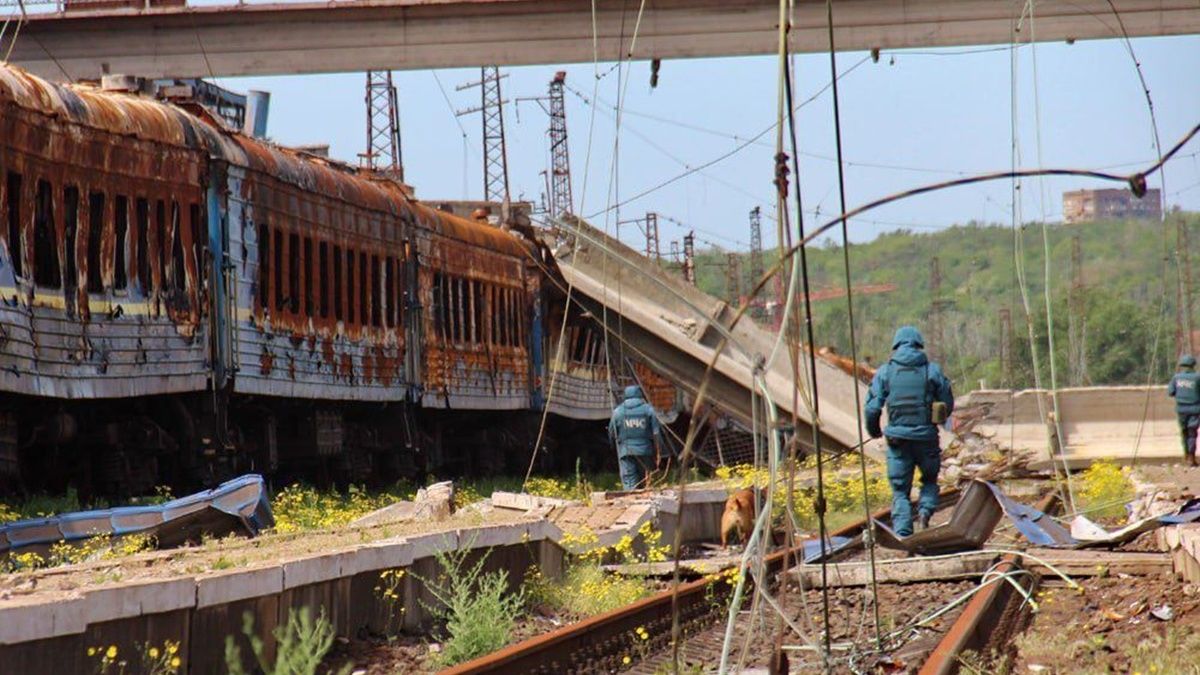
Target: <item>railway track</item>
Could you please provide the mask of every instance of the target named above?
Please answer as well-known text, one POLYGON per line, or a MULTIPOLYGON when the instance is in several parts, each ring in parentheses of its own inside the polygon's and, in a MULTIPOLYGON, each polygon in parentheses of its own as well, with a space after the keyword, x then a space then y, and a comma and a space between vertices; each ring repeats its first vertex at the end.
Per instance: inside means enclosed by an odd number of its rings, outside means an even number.
MULTIPOLYGON (((697 640, 697 645, 710 641, 709 632, 724 625, 732 587, 725 579, 708 577, 681 584, 677 589, 665 591, 622 608, 584 620, 549 633, 529 639, 446 671, 449 675, 521 673, 613 672, 628 669, 637 662, 653 660, 670 648, 672 617, 677 612, 684 641, 697 640)), ((785 551, 776 551, 764 560, 768 578, 774 577, 783 566, 785 551)), ((865 519, 830 532, 830 536, 854 537, 865 528, 865 519)), ((943 503, 956 497, 957 489, 943 492, 943 503)), ((872 514, 873 519, 890 515, 890 508, 872 514)), ((793 550, 787 554, 794 560, 799 551, 793 550)))
MULTIPOLYGON (((680 585, 675 593, 669 590, 624 607, 530 639, 446 671, 449 675, 521 673, 569 673, 622 672, 653 674, 672 672, 671 630, 673 613, 677 612, 683 640, 680 651, 681 672, 706 672, 716 667, 723 649, 727 609, 733 586, 724 578, 705 578, 680 585)), ((994 583, 976 594, 961 609, 950 613, 882 658, 896 665, 922 665, 921 673, 956 673, 959 654, 965 649, 981 649, 999 644, 1021 627, 1024 617, 1020 595, 1008 583, 994 583)), ((924 609, 935 607, 976 586, 976 581, 962 582, 934 582, 893 586, 881 596, 880 607, 903 607, 907 614, 888 618, 903 620, 924 609)), ((745 645, 750 657, 744 665, 765 666, 773 645, 773 624, 752 623, 750 611, 744 611, 735 626, 735 645, 745 645), (746 642, 745 631, 756 631, 754 636, 746 642)), ((857 634, 851 635, 843 630, 843 638, 871 639, 871 630, 862 631, 868 602, 861 590, 839 596, 840 604, 854 597, 864 604, 845 609, 844 618, 858 612, 857 634)), ((779 550, 766 558, 767 576, 774 581, 783 565, 784 552, 779 550)), ((833 536, 857 536, 865 528, 864 520, 829 533, 833 536)), ((1012 570, 1021 564, 1018 557, 1010 555, 1001 560, 1002 569, 1012 570)), ((1054 495, 1049 495, 1036 505, 1045 512, 1054 505, 1054 495)), ((943 505, 957 497, 956 490, 950 490, 943 494, 943 505)), ((806 654, 792 651, 792 661, 799 667, 806 654)), ((889 515, 888 508, 871 515, 877 519, 889 515)), ((830 621, 836 631, 838 617, 830 621)), ((815 598, 820 591, 806 590, 815 598)), ((821 634, 819 625, 812 635, 821 634)))

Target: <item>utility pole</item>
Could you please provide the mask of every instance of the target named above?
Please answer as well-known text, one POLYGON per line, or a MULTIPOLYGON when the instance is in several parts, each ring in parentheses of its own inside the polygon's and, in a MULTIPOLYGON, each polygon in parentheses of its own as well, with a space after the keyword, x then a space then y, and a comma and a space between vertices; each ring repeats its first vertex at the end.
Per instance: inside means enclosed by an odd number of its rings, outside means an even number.
POLYGON ((1087 378, 1086 367, 1086 320, 1084 302, 1085 283, 1083 278, 1081 244, 1081 238, 1077 234, 1072 237, 1071 258, 1071 281, 1068 298, 1068 347, 1069 379, 1071 386, 1082 386, 1087 378))
POLYGON ((1012 337, 1011 310, 1007 308, 999 308, 999 361, 1000 369, 1003 379, 1004 388, 1010 388, 1014 386, 1012 375, 1012 364, 1011 360, 1012 350, 1012 337))
POLYGON ((551 216, 556 217, 573 212, 573 206, 564 95, 566 71, 558 71, 549 86, 549 109, 550 125, 549 132, 551 156, 551 216))
POLYGON ((729 304, 734 305, 740 304, 741 293, 740 274, 740 260, 739 255, 735 252, 727 252, 726 280, 726 291, 729 304))
POLYGON ((507 76, 500 74, 497 66, 483 66, 481 70, 481 81, 461 85, 455 89, 459 91, 479 86, 481 90, 481 103, 479 107, 458 111, 459 116, 477 112, 481 113, 483 141, 484 195, 487 201, 504 205, 505 211, 510 201, 503 113, 504 101, 501 94, 501 79, 507 76))
POLYGON ((658 228, 658 215, 654 212, 647 212, 645 219, 645 228, 646 246, 645 253, 646 257, 653 261, 658 262, 661 258, 658 228))
POLYGON ((1178 350, 1191 354, 1195 354, 1195 348, 1193 332, 1192 295, 1192 277, 1190 269, 1190 253, 1187 228, 1185 218, 1176 217, 1178 267, 1180 271, 1178 308, 1179 324, 1182 337, 1178 344, 1178 350))
POLYGON ((690 284, 696 286, 695 263, 695 252, 694 243, 695 239, 693 231, 689 231, 684 237, 683 242, 683 274, 686 281, 690 284))
POLYGON ((930 311, 930 325, 931 345, 927 345, 926 349, 932 357, 942 358, 944 354, 944 331, 942 310, 950 303, 942 298, 941 285, 942 281, 939 257, 933 256, 931 262, 930 285, 931 306, 930 311))
POLYGON ((399 114, 397 93, 391 70, 366 72, 366 92, 365 96, 367 118, 366 151, 359 155, 361 163, 365 167, 402 181, 403 177, 399 114))
MULTIPOLYGON (((761 207, 756 207, 749 212, 750 238, 750 255, 749 259, 750 271, 750 284, 756 284, 760 280, 764 273, 761 224, 761 207)), ((763 315, 763 301, 756 297, 754 315, 760 319, 763 315)))

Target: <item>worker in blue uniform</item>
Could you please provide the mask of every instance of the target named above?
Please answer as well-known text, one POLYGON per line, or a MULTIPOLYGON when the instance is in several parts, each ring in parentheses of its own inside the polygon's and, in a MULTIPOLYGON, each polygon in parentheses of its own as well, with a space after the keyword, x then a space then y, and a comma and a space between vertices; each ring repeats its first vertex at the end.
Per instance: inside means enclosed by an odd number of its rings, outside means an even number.
POLYGON ((620 475, 625 491, 646 487, 650 471, 657 465, 657 448, 662 439, 661 426, 654 409, 644 398, 640 387, 632 384, 624 390, 624 401, 613 410, 608 429, 609 436, 617 445, 620 475))
POLYGON ((913 533, 913 514, 910 499, 915 469, 920 468, 921 478, 918 505, 918 514, 922 528, 926 527, 938 503, 938 489, 937 480, 941 462, 938 427, 947 421, 954 405, 951 383, 936 363, 930 362, 924 350, 924 339, 915 327, 903 325, 894 335, 891 359, 878 369, 871 384, 865 408, 866 428, 872 438, 886 437, 888 446, 887 457, 887 473, 893 494, 892 525, 895 532, 904 537, 913 533), (881 415, 886 405, 888 415, 887 428, 880 429, 881 415))
POLYGON ((1197 432, 1200 427, 1200 375, 1195 371, 1196 360, 1191 354, 1182 356, 1178 362, 1179 370, 1172 378, 1168 386, 1168 395, 1175 398, 1176 410, 1181 432, 1185 461, 1191 466, 1197 466, 1196 452, 1197 432))

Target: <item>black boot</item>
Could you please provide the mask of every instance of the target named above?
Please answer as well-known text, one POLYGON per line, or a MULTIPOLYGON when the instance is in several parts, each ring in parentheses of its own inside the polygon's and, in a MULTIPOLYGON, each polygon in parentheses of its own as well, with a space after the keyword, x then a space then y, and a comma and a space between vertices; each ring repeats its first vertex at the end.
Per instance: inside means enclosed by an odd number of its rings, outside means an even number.
POLYGON ((922 512, 919 516, 919 530, 923 530, 928 529, 931 516, 931 514, 922 512))

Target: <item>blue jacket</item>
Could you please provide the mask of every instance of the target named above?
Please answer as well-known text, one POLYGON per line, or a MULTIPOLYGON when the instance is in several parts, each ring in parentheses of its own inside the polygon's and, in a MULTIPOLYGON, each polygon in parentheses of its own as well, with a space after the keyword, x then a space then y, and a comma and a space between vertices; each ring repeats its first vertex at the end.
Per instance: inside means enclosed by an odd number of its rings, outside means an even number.
POLYGON ((1186 370, 1176 373, 1168 385, 1168 395, 1176 399, 1176 410, 1178 415, 1193 415, 1200 414, 1200 374, 1190 370, 1186 370))
POLYGON ((946 404, 949 413, 953 411, 954 399, 950 381, 945 376, 938 365, 929 361, 923 349, 923 338, 916 328, 905 326, 898 330, 893 341, 893 353, 889 362, 880 367, 873 378, 865 407, 866 430, 873 439, 884 435, 890 438, 920 441, 936 441, 938 437, 937 427, 929 420, 929 405, 936 400, 946 404), (915 370, 923 378, 924 392, 914 392, 920 404, 921 413, 914 415, 911 411, 899 416, 894 408, 897 404, 897 392, 893 388, 893 381, 904 377, 906 382, 910 382, 915 370), (881 415, 886 404, 889 409, 889 423, 885 429, 880 429, 881 415))
POLYGON ((630 386, 625 389, 625 400, 613 410, 608 429, 609 437, 616 442, 619 456, 653 456, 655 452, 654 440, 661 439, 661 427, 654 409, 642 396, 640 386, 630 386))

